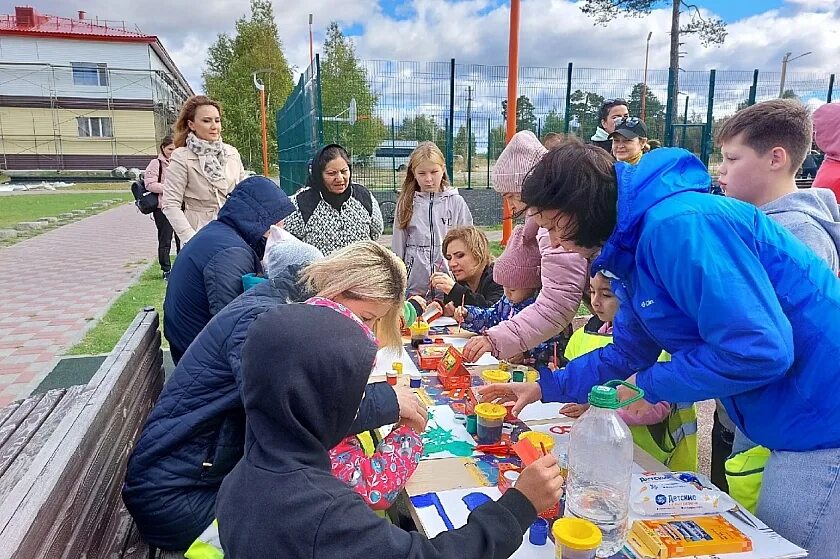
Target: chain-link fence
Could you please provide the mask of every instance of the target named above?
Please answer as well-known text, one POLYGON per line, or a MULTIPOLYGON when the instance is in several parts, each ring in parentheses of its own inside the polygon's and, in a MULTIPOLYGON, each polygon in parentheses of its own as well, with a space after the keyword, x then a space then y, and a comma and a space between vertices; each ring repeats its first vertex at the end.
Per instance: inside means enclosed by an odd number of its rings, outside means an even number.
MULTIPOLYGON (((451 182, 480 207, 478 223, 500 223, 501 212, 499 196, 489 196, 492 166, 504 146, 505 109, 507 93, 507 66, 457 64, 454 59, 449 62, 360 61, 364 83, 325 83, 331 77, 309 68, 277 118, 281 174, 287 190, 293 192, 303 183, 308 161, 321 143, 339 142, 346 147, 353 157, 355 179, 375 191, 380 201, 394 199, 403 182, 409 154, 420 141, 433 141, 445 155, 451 182), (319 113, 317 92, 330 89, 370 96, 364 108, 360 106, 355 125, 349 124, 349 100, 331 104, 319 113)), ((668 70, 654 70, 578 68, 571 64, 562 68, 526 67, 519 70, 517 113, 517 129, 531 129, 541 138, 552 132, 572 134, 589 141, 599 124, 599 108, 606 99, 626 99, 631 115, 644 116, 650 139, 665 140, 666 126, 668 70)), ((714 147, 713 136, 722 121, 741 107, 780 96, 780 74, 776 72, 742 71, 679 71, 678 94, 673 103, 672 143, 696 153, 714 171, 719 163, 719 154, 714 147)), ((794 96, 810 106, 832 100, 833 74, 788 73, 781 92, 786 96, 794 96)))

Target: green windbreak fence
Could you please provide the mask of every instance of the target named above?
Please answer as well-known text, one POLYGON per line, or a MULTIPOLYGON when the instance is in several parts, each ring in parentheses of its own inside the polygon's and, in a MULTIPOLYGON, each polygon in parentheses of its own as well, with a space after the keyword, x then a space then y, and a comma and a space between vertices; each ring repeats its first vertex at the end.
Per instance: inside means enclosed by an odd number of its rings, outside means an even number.
MULTIPOLYGON (((444 155, 452 183, 463 191, 489 189, 494 162, 504 146, 504 105, 507 93, 507 67, 446 62, 357 61, 358 71, 348 72, 332 68, 329 60, 318 60, 303 74, 285 106, 278 114, 279 159, 283 188, 292 193, 305 183, 308 162, 320 144, 336 142, 345 146, 352 155, 354 178, 376 192, 379 199, 392 199, 402 185, 409 154, 420 141, 433 141, 444 155), (356 100, 356 122, 351 125, 351 100, 356 100)), ((641 116, 644 96, 644 115, 650 138, 662 141, 667 137, 667 70, 617 69, 580 68, 570 64, 558 67, 524 67, 519 70, 517 129, 530 129, 542 139, 550 132, 571 134, 588 141, 598 126, 598 109, 605 99, 625 98, 633 116, 641 116)), ((780 96, 780 72, 738 71, 679 71, 678 93, 672 102, 671 145, 681 146, 697 154, 715 172, 721 158, 714 145, 714 135, 723 121, 741 107, 780 96)), ((794 97, 813 107, 832 99, 834 75, 788 72, 781 92, 787 97, 794 97)), ((488 216, 500 214, 501 205, 497 196, 486 196, 488 216)))

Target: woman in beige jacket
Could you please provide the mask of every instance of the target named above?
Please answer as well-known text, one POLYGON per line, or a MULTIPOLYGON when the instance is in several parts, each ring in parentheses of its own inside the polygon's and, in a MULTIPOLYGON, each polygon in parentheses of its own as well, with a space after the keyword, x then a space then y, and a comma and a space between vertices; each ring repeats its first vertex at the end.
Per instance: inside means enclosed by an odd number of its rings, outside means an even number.
POLYGON ((235 148, 221 141, 221 126, 220 105, 206 96, 193 96, 184 103, 175 125, 175 144, 178 148, 172 153, 165 178, 165 194, 162 209, 181 241, 185 243, 202 227, 214 219, 229 194, 241 180, 246 177, 240 155, 235 148))

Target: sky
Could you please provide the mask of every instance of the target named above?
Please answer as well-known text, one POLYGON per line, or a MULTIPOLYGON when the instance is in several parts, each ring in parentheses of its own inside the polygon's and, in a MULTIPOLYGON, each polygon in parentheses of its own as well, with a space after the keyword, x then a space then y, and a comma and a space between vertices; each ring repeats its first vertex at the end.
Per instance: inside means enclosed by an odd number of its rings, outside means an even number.
MULTIPOLYGON (((447 61, 454 56, 458 62, 497 65, 507 64, 509 2, 498 0, 278 0, 273 0, 274 11, 285 53, 291 65, 299 71, 309 65, 308 14, 313 13, 315 50, 319 52, 327 25, 334 19, 354 41, 359 58, 376 60, 447 61)), ((694 0, 704 15, 719 17, 728 23, 728 35, 723 46, 704 48, 696 38, 686 36, 681 67, 691 70, 725 69, 778 71, 785 53, 813 53, 791 63, 789 72, 840 73, 840 0, 694 0)), ((669 2, 644 18, 620 18, 605 26, 597 25, 578 8, 581 3, 564 0, 521 0, 520 66, 565 67, 569 61, 581 68, 643 68, 647 33, 653 32, 650 44, 650 68, 668 67, 670 13, 669 2)), ((157 35, 195 91, 202 90, 201 75, 208 47, 220 33, 232 33, 236 19, 249 12, 248 0, 83 0, 71 5, 65 0, 34 0, 31 4, 41 13, 72 18, 76 9, 86 9, 89 18, 120 20, 137 25, 144 33, 157 35)))

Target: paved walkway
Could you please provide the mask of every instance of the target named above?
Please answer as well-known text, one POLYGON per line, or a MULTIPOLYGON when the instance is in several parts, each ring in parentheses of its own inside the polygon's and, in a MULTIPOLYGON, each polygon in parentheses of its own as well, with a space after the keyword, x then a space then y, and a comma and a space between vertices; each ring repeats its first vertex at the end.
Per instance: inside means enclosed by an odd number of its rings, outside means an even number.
POLYGON ((102 316, 119 294, 132 284, 145 267, 144 263, 156 258, 156 234, 152 217, 140 215, 132 204, 127 204, 83 220, 67 225, 0 250, 0 397, 0 407, 29 394, 52 369, 62 354, 80 340, 88 329, 102 316))

